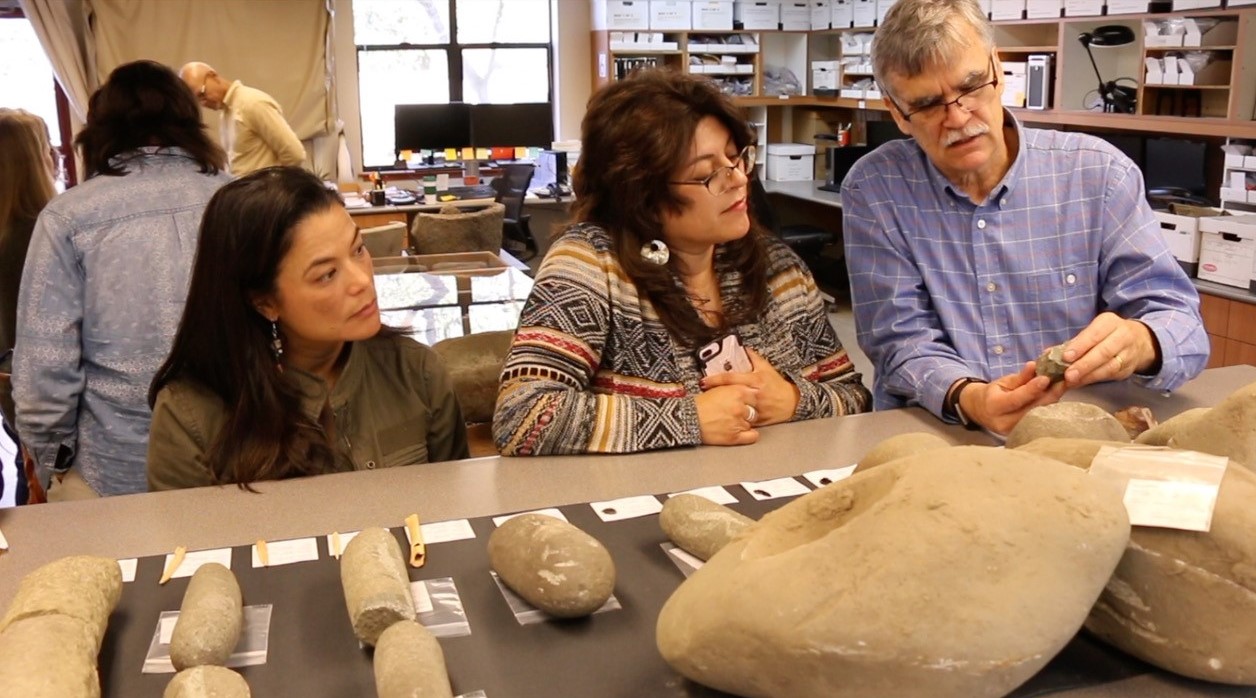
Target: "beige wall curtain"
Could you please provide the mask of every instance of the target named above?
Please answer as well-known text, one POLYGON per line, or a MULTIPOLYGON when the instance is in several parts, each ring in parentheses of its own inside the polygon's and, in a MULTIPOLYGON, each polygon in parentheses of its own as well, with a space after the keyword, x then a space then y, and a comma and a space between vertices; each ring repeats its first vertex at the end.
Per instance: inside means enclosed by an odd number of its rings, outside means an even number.
MULTIPOLYGON (((133 60, 152 59, 176 68, 194 59, 211 64, 223 76, 264 91, 279 102, 290 125, 301 140, 308 140, 334 132, 329 87, 331 67, 326 50, 330 16, 324 0, 89 0, 93 12, 97 77, 101 82, 114 67, 133 60)), ((22 0, 57 5, 63 0, 22 0)), ((217 126, 217 119, 209 116, 207 123, 217 126)))
POLYGON ((85 122, 89 97, 98 85, 93 51, 89 49, 93 42, 92 31, 86 17, 86 9, 82 0, 19 0, 19 4, 32 26, 52 66, 57 79, 68 99, 76 125, 85 122))

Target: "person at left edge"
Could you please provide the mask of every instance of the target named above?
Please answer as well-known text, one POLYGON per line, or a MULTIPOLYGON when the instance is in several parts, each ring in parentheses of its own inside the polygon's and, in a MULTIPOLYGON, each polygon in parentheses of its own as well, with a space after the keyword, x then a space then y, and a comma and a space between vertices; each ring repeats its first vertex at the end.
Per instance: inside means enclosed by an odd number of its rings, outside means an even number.
POLYGON ((37 220, 24 269, 19 296, 13 382, 19 435, 36 460, 42 485, 50 484, 49 501, 141 492, 146 489, 144 463, 150 417, 144 391, 170 346, 186 294, 201 214, 212 194, 227 181, 224 152, 205 134, 194 96, 169 68, 149 60, 119 65, 90 99, 85 129, 76 138, 87 180, 50 201, 37 220))

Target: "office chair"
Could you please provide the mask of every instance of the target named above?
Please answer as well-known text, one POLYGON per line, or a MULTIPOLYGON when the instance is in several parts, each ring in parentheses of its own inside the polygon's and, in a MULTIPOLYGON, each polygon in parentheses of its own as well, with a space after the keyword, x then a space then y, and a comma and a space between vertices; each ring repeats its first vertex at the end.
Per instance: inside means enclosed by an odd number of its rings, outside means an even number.
POLYGON ((395 221, 381 226, 361 229, 364 243, 372 258, 394 257, 400 255, 406 243, 407 223, 400 221, 395 221))
POLYGON ((773 211, 767 192, 758 178, 751 178, 750 183, 749 203, 752 211, 760 224, 775 234, 800 257, 812 270, 813 274, 817 273, 820 252, 826 245, 837 241, 836 235, 831 230, 808 224, 780 225, 773 211))
POLYGON ((516 243, 515 250, 519 249, 518 245, 522 246, 521 260, 526 261, 534 256, 539 248, 530 230, 529 222, 530 216, 523 214, 524 200, 536 167, 532 164, 512 164, 504 166, 502 175, 491 181, 497 194, 494 200, 505 207, 503 222, 503 240, 508 246, 510 242, 516 243))

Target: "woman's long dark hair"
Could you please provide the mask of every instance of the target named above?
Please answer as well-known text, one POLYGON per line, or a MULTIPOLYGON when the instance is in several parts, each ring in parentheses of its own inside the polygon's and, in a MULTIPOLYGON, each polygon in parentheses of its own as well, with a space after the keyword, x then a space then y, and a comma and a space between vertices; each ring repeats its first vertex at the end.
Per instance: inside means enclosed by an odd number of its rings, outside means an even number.
POLYGON ((221 398, 228 414, 226 425, 213 441, 206 460, 215 482, 235 482, 246 488, 250 482, 328 472, 334 461, 334 450, 321 426, 302 412, 302 392, 277 369, 271 350, 271 324, 255 308, 255 298, 274 292, 279 266, 293 244, 294 228, 306 218, 343 204, 337 193, 326 188, 315 175, 296 167, 273 167, 251 173, 222 187, 211 199, 204 212, 187 301, 170 354, 155 376, 148 395, 150 407, 163 387, 175 380, 195 381, 221 398))
POLYGON ((119 176, 127 174, 125 165, 109 163, 113 157, 148 146, 179 147, 200 165, 200 172, 213 174, 225 169, 226 154, 209 136, 202 123, 199 106, 189 87, 168 67, 152 61, 142 60, 121 65, 112 72, 105 83, 91 95, 85 127, 74 140, 83 158, 86 178, 99 174, 119 176))
POLYGON ((738 151, 755 140, 742 112, 708 80, 668 70, 646 70, 601 89, 591 97, 583 122, 581 154, 572 179, 576 200, 572 212, 574 221, 595 223, 611 233, 619 262, 643 294, 649 298, 665 326, 676 338, 695 344, 706 342, 727 327, 754 321, 766 306, 766 251, 760 227, 752 221, 750 234, 717 248, 716 263, 742 273, 741 297, 724 299, 723 328, 710 328, 695 310, 688 294, 669 267, 645 262, 640 255, 642 244, 662 236, 664 211, 680 214, 689 203, 667 185, 672 174, 688 160, 698 123, 708 116, 715 118, 729 131, 738 151))

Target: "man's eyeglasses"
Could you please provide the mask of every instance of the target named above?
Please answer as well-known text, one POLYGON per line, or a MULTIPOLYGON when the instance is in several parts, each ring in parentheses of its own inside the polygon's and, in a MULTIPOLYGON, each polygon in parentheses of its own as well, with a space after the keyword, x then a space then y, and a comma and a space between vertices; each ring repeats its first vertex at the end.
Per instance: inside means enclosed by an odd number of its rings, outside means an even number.
POLYGON ((733 172, 737 171, 748 177, 753 170, 756 160, 757 148, 753 145, 746 145, 733 161, 731 165, 717 168, 708 176, 700 180, 671 181, 670 184, 685 185, 702 185, 713 195, 720 196, 732 188, 733 172))
POLYGON ((989 60, 989 69, 992 76, 990 81, 963 91, 953 100, 925 105, 910 112, 905 111, 891 96, 890 100, 906 121, 918 115, 923 122, 937 122, 943 120, 950 106, 954 105, 966 112, 970 113, 984 105, 992 97, 999 82, 999 76, 994 67, 993 54, 989 60))

